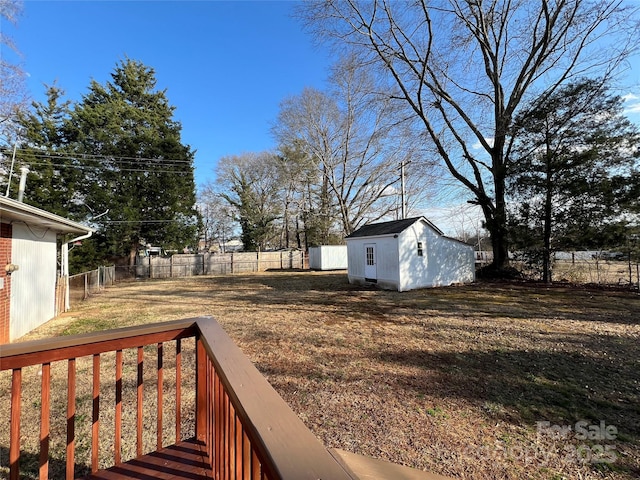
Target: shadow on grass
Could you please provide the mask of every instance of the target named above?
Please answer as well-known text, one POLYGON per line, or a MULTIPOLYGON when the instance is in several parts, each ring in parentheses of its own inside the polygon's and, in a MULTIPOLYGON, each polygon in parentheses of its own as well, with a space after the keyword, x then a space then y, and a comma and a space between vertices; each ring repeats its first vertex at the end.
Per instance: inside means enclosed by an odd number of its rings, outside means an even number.
MULTIPOLYGON (((199 277, 188 281, 152 280, 143 283, 153 284, 153 290, 142 294, 151 304, 158 299, 176 305, 191 305, 200 298, 204 302, 233 298, 253 305, 294 306, 298 310, 317 311, 325 306, 330 306, 359 318, 375 317, 380 321, 394 321, 393 316, 422 310, 426 314, 445 316, 504 317, 527 320, 533 317, 544 320, 599 321, 620 324, 640 324, 640 316, 632 314, 640 308, 640 296, 632 293, 591 290, 583 287, 549 286, 532 283, 492 283, 480 282, 470 285, 424 289, 405 292, 385 291, 373 287, 350 285, 344 273, 295 272, 272 274, 242 274, 212 277, 199 277)), ((127 303, 141 300, 137 291, 124 291, 111 299, 127 303)))
POLYGON ((424 376, 396 373, 390 381, 398 388, 430 393, 437 396, 464 398, 475 404, 489 416, 517 423, 523 420, 533 426, 539 421, 548 421, 552 424, 565 425, 587 420, 596 425, 602 420, 618 429, 621 440, 636 442, 640 441, 640 397, 638 389, 639 374, 633 352, 637 352, 636 342, 631 338, 622 343, 617 341, 615 346, 621 350, 618 358, 598 358, 577 352, 522 351, 514 350, 469 351, 460 353, 412 351, 381 351, 375 358, 383 363, 417 367, 424 371, 424 376))
MULTIPOLYGON (((257 290, 247 294, 245 300, 256 304, 265 303, 285 305, 291 303, 291 292, 296 292, 299 302, 307 302, 311 308, 331 305, 347 309, 351 312, 367 314, 374 310, 381 314, 403 313, 404 309, 425 311, 445 316, 473 315, 478 316, 502 316, 514 319, 529 319, 533 316, 555 320, 598 321, 625 324, 640 324, 640 316, 630 313, 640 309, 640 296, 633 293, 592 290, 582 287, 550 286, 532 283, 503 283, 482 282, 461 286, 432 288, 401 292, 382 290, 372 287, 349 284, 345 275, 330 274, 322 275, 306 273, 297 273, 285 275, 254 275, 233 280, 240 285, 251 283, 268 287, 268 290, 257 290)), ((215 281, 225 281, 221 279, 211 279, 215 281)))
MULTIPOLYGON (((37 480, 39 477, 39 454, 21 451, 19 463, 20 467, 20 480, 37 480)), ((53 479, 60 479, 65 478, 66 466, 66 461, 63 459, 53 458, 49 458, 48 478, 53 479)), ((91 469, 87 465, 75 464, 75 473, 74 478, 83 478, 91 474, 91 469)), ((9 449, 4 446, 0 446, 0 465, 9 467, 9 449)))

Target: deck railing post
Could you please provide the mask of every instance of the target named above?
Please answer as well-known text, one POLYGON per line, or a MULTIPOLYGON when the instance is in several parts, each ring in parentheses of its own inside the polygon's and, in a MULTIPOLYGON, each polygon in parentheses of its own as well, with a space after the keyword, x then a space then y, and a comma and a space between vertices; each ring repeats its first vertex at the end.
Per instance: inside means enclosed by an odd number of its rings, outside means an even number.
POLYGON ((19 480, 20 442, 20 427, 21 405, 22 373, 21 368, 15 368, 12 373, 11 394, 10 434, 10 446, 9 453, 10 475, 10 480, 19 480))
POLYGON ((47 362, 42 364, 41 371, 41 405, 40 428, 40 446, 39 469, 39 479, 45 479, 49 478, 49 473, 48 469, 49 465, 49 446, 50 424, 50 388, 51 384, 50 363, 47 362))
POLYGON ((207 390, 206 374, 207 354, 201 338, 197 336, 196 345, 196 430, 196 438, 200 441, 206 441, 207 419, 207 400, 206 396, 207 390))

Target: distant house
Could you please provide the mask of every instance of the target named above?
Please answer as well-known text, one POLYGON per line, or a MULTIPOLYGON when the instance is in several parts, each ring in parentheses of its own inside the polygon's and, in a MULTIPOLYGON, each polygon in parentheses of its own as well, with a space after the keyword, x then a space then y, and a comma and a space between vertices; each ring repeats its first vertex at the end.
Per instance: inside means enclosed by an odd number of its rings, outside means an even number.
POLYGON ((236 239, 232 239, 220 244, 224 253, 242 252, 244 248, 243 241, 236 239))
POLYGON ((91 235, 93 229, 51 213, 5 197, 0 197, 0 321, 0 343, 7 343, 20 337, 54 317, 66 309, 66 288, 68 280, 68 243, 76 241, 91 235), (63 234, 69 234, 76 237, 65 239, 60 254, 60 271, 62 282, 58 277, 58 260, 57 237, 63 234))
POLYGON ((348 277, 350 283, 363 284, 376 284, 382 288, 403 291, 421 288, 473 282, 475 278, 475 258, 473 248, 459 241, 445 236, 442 231, 424 217, 416 217, 407 219, 365 225, 346 237, 348 256, 348 277))

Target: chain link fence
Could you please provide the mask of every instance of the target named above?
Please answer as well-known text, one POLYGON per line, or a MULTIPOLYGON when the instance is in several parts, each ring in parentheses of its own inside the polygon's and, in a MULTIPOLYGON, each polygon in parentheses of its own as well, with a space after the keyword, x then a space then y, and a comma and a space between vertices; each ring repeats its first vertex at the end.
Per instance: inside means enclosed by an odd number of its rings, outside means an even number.
POLYGON ((87 299, 91 295, 101 292, 105 288, 114 284, 116 280, 116 270, 115 266, 102 266, 97 269, 75 275, 69 277, 69 298, 72 305, 77 302, 87 299))

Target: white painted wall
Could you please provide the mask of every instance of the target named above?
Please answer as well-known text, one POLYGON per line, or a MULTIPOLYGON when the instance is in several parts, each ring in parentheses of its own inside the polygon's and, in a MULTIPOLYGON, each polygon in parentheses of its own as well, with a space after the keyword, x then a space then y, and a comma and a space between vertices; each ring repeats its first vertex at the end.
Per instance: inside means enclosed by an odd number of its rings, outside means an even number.
POLYGON ((348 265, 347 245, 326 245, 324 246, 313 247, 309 248, 309 268, 316 270, 332 270, 347 269, 348 265))
POLYGON ((10 341, 17 339, 55 316, 55 290, 57 271, 57 256, 56 232, 45 228, 29 226, 14 222, 13 227, 12 257, 11 262, 19 266, 19 270, 12 274, 11 288, 10 333, 10 341))
POLYGON ((419 221, 415 223, 407 229, 399 234, 399 278, 398 291, 403 291, 431 286, 428 280, 430 276, 429 272, 434 266, 436 259, 433 255, 433 243, 438 235, 430 228, 426 226, 424 222, 419 221), (422 242, 422 256, 418 256, 418 242, 422 242))
POLYGON ((399 282, 398 255, 398 244, 397 240, 391 236, 382 236, 380 237, 359 237, 352 239, 346 239, 347 243, 348 263, 348 277, 350 283, 365 283, 365 245, 370 244, 375 244, 376 248, 376 267, 377 283, 380 287, 385 288, 396 289, 399 282))
POLYGON ((475 281, 475 258, 473 248, 455 240, 439 235, 423 222, 417 222, 401 233, 399 238, 401 255, 400 260, 400 280, 399 291, 404 291, 419 288, 445 286, 457 283, 469 283, 475 281), (422 242, 423 257, 418 256, 417 242, 422 242))

